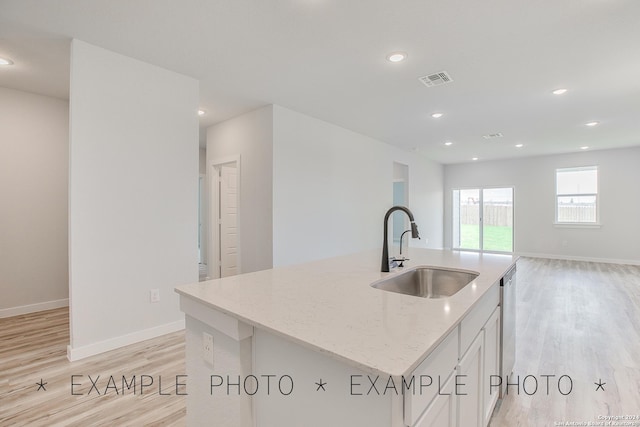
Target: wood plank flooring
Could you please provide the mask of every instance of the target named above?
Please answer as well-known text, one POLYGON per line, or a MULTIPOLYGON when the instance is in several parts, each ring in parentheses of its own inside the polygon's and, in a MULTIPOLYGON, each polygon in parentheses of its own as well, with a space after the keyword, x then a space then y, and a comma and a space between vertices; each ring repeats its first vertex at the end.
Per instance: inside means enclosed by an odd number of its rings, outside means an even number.
MULTIPOLYGON (((176 383, 187 382, 176 376, 185 374, 184 331, 177 332, 71 363, 66 356, 66 347, 69 342, 69 319, 67 307, 33 314, 0 319, 0 426, 126 426, 130 425, 185 426, 185 397, 176 393, 176 383), (40 391, 37 383, 42 379, 46 384, 40 391), (123 375, 130 386, 121 384, 123 375), (152 384, 141 389, 141 384, 152 384), (97 388, 91 389, 94 381, 97 388), (108 382, 113 375, 113 383, 108 382)), ((178 393, 186 393, 185 387, 178 385, 178 393)))
MULTIPOLYGON (((491 423, 492 427, 571 425, 566 422, 598 423, 605 420, 598 417, 631 415, 639 417, 634 420, 617 420, 628 422, 633 426, 640 426, 640 267, 635 266, 556 260, 522 258, 518 263, 517 288, 517 345, 514 375, 520 377, 520 393, 515 386, 510 387, 510 393, 495 412, 491 423), (535 391, 533 378, 526 379, 527 392, 523 388, 523 380, 528 374, 537 377, 539 390, 535 391), (570 376, 572 383, 571 393, 565 376, 560 383, 562 394, 558 389, 558 379, 563 375, 570 376), (598 390, 598 382, 606 383, 598 390), (547 378, 549 378, 549 390, 547 395, 547 378)), ((515 377, 509 382, 518 383, 515 377)))
MULTIPOLYGON (((515 375, 519 377, 520 390, 511 385, 509 394, 495 411, 491 423, 491 427, 536 426, 556 426, 563 422, 598 422, 598 416, 640 415, 640 267, 632 266, 526 258, 518 261, 517 354, 515 375), (564 374, 572 380, 572 391, 565 396, 558 389, 558 380, 564 374), (600 379, 605 390, 595 390, 600 379), (533 376, 538 381, 538 389, 534 392, 533 376)), ((18 426, 185 425, 185 398, 175 394, 176 376, 184 374, 184 332, 175 333, 75 362, 66 360, 66 346, 69 341, 67 308, 0 320, 0 426, 18 426), (110 376, 114 376, 114 383, 120 390, 122 375, 129 381, 134 374, 139 382, 142 375, 151 376, 155 382, 143 394, 130 392, 116 394, 113 387, 106 390, 110 376), (71 375, 78 375, 74 389, 79 395, 71 395, 71 375), (100 395, 91 389, 89 375, 96 381, 100 395), (39 379, 46 381, 46 390, 37 391, 39 379), (160 395, 156 383, 162 377, 162 392, 170 395, 160 395)), ((564 377, 560 384, 563 393, 568 391, 568 380, 564 377)), ((640 427, 640 418, 634 424, 640 427)))

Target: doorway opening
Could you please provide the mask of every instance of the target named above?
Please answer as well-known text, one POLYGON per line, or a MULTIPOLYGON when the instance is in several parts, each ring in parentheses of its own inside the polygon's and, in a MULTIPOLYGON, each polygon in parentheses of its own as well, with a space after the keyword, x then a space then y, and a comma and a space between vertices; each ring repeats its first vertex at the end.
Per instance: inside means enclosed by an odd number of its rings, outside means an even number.
MULTIPOLYGON (((408 165, 402 164, 397 162, 393 162, 393 206, 404 206, 408 207, 409 203, 409 176, 408 165)), ((407 215, 402 212, 393 212, 391 217, 392 221, 392 238, 393 243, 390 247, 399 247, 402 233, 410 227, 407 215)), ((408 237, 404 242, 408 245, 408 237)), ((399 257, 399 253, 394 255, 399 257)))
POLYGON ((210 169, 211 179, 210 196, 211 194, 209 261, 208 270, 210 278, 219 278, 231 276, 241 273, 240 238, 240 156, 230 159, 223 159, 212 162, 210 169))
POLYGON ((488 188, 453 189, 453 249, 503 253, 512 253, 514 247, 513 243, 514 229, 513 215, 514 209, 514 189, 510 187, 488 188))

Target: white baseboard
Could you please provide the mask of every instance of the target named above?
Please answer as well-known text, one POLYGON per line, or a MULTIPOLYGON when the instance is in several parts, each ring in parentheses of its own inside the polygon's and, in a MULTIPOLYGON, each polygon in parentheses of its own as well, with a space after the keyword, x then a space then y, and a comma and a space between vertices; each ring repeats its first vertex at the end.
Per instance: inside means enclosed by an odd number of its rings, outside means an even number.
POLYGON ((71 345, 67 346, 67 356, 70 362, 78 360, 136 343, 163 335, 182 330, 185 328, 185 320, 183 319, 178 321, 143 330, 91 344, 73 348, 71 345))
POLYGON ((516 255, 524 257, 541 258, 577 261, 592 262, 607 263, 612 264, 635 265, 640 265, 640 260, 634 260, 616 259, 604 258, 584 257, 563 255, 551 254, 518 252, 516 255))
POLYGON ((37 312, 42 311, 65 307, 69 306, 69 298, 65 299, 56 300, 33 304, 10 308, 0 309, 0 318, 4 318, 37 312))

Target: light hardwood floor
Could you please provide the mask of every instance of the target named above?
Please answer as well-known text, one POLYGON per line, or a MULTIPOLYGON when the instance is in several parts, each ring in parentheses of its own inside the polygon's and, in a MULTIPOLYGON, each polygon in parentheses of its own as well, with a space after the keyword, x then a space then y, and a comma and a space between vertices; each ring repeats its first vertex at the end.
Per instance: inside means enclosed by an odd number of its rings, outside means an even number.
MULTIPOLYGON (((593 263, 524 258, 518 262, 517 353, 515 375, 520 377, 520 392, 512 385, 509 394, 495 411, 491 427, 534 426, 552 426, 564 421, 595 422, 598 416, 640 415, 640 267, 593 263), (563 374, 571 377, 573 388, 566 397, 558 391, 558 380, 563 374), (529 375, 524 386, 530 394, 533 390, 533 376, 538 380, 538 390, 528 396, 523 388, 523 379, 529 375), (604 390, 596 391, 596 384, 601 378, 604 390), (549 376, 549 394, 545 374, 549 376)), ((67 309, 61 309, 0 320, 0 425, 59 426, 128 425, 185 425, 185 397, 175 395, 175 376, 184 374, 184 333, 175 333, 73 363, 66 360, 66 346, 69 341, 67 309), (94 380, 99 374, 98 387, 102 394, 112 374, 120 390, 121 376, 150 375, 156 383, 162 377, 162 391, 171 395, 159 395, 157 387, 149 387, 145 394, 116 394, 111 387, 106 395, 87 394, 91 386, 88 375, 94 380), (71 395, 71 375, 85 375, 77 380, 79 396, 71 395), (41 378, 47 382, 46 391, 36 391, 41 378)), ((567 378, 561 381, 562 392, 567 392, 567 378)), ((640 427, 640 418, 634 424, 640 427)))
MULTIPOLYGON (((69 323, 68 308, 0 319, 0 426, 128 426, 132 425, 185 426, 185 397, 176 394, 176 382, 187 382, 175 376, 185 374, 184 331, 178 332, 74 362, 68 362, 65 349, 69 341, 69 323), (122 376, 131 385, 134 374, 137 388, 123 389, 122 376), (153 384, 140 390, 140 381, 149 384, 153 378, 153 384), (109 376, 113 376, 118 392, 109 383, 109 376), (38 390, 40 379, 47 383, 44 390, 38 390), (162 394, 157 386, 162 381, 162 394), (98 389, 91 389, 93 381, 98 389), (73 382, 80 385, 71 387, 73 375, 73 382)), ((178 393, 186 392, 185 387, 179 386, 178 393)))
MULTIPOLYGON (((515 386, 510 388, 510 393, 494 413, 490 427, 535 426, 553 426, 563 422, 599 422, 598 416, 639 416, 628 425, 640 426, 640 267, 636 266, 540 259, 522 258, 518 263, 517 286, 517 348, 514 374, 520 377, 520 394, 515 386), (538 391, 528 396, 522 388, 522 381, 528 374, 538 378, 538 391), (572 378, 573 390, 565 396, 558 391, 558 378, 564 374, 572 378), (550 381, 548 396, 545 378, 540 375, 556 375, 550 381), (602 391, 595 383, 601 380, 604 384, 602 391)), ((526 384, 530 393, 534 391, 533 382, 530 377, 526 384)), ((568 391, 566 377, 561 384, 564 394, 568 391)))

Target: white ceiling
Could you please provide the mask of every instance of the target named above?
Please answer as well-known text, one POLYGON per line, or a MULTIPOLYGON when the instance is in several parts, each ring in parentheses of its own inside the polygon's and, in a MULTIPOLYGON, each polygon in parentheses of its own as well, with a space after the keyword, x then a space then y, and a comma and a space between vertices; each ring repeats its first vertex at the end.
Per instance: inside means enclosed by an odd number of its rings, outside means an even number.
POLYGON ((67 99, 69 88, 69 41, 72 37, 200 79, 201 107, 208 112, 201 120, 202 128, 266 104, 278 104, 406 149, 415 149, 444 164, 466 162, 476 155, 480 160, 579 151, 582 145, 595 149, 640 145, 640 2, 636 0, 451 0, 440 2, 421 0, 105 0, 0 0, 0 56, 9 56, 16 65, 0 68, 0 85, 67 99), (427 89, 417 80, 420 76, 446 70, 455 81, 447 85, 427 89), (408 60, 393 65, 384 58, 392 51, 408 52, 408 60), (501 131, 503 138, 487 141, 481 136, 501 131), (565 95, 553 96, 550 91, 560 87, 569 89, 565 95), (583 123, 597 119, 601 124, 590 129, 583 123), (429 117, 436 110, 446 115, 438 120, 429 117))

